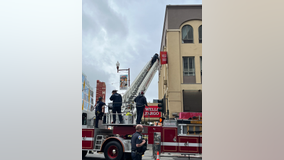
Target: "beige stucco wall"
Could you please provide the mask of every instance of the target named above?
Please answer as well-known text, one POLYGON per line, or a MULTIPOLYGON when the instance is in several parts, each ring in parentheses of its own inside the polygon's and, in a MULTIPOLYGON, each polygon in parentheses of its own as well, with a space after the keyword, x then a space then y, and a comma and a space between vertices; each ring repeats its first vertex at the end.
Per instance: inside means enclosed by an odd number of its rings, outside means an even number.
POLYGON ((199 43, 198 36, 198 27, 203 24, 201 20, 192 20, 181 24, 180 29, 170 29, 166 31, 166 45, 164 51, 167 51, 168 60, 168 64, 161 67, 159 78, 159 99, 163 98, 164 94, 166 94, 168 99, 169 111, 169 115, 172 119, 172 113, 177 112, 183 112, 183 99, 182 90, 202 90, 201 78, 200 73, 200 56, 202 56, 202 43, 199 43), (196 84, 183 84, 183 57, 188 57, 193 55, 195 58, 195 64, 196 84), (181 30, 183 26, 188 24, 193 27, 194 37, 194 43, 187 43, 183 44, 181 39, 182 35, 181 30), (164 80, 167 80, 167 85, 164 85, 164 80))

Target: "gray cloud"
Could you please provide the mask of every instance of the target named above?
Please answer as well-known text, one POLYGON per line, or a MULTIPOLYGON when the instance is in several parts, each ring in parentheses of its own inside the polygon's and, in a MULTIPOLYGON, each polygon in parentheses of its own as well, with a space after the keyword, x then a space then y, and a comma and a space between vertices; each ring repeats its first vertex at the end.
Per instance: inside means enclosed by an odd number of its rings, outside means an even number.
MULTIPOLYGON (((147 1, 147 2, 123 0, 118 1, 110 0, 83 0, 82 11, 82 54, 83 72, 87 75, 91 86, 96 87, 96 79, 106 83, 107 95, 107 102, 112 89, 118 89, 119 75, 124 73, 116 73, 116 61, 120 62, 120 68, 130 68, 130 79, 132 83, 146 63, 150 60, 154 53, 159 53, 166 5, 171 4, 201 4, 203 1, 194 1, 176 0, 172 1, 168 0, 158 1, 147 1)), ((148 101, 151 101, 158 98, 158 72, 154 78, 145 95, 148 101)))

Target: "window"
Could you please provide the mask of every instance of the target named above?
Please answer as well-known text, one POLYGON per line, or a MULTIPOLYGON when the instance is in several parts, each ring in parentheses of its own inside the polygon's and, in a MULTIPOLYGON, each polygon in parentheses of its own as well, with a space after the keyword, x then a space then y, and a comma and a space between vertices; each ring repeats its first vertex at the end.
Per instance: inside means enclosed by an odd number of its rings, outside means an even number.
POLYGON ((184 75, 187 76, 195 76, 195 72, 194 61, 194 57, 184 57, 184 75))
POLYGON ((184 25, 186 26, 183 26, 182 31, 182 39, 183 43, 193 43, 193 30, 192 26, 188 25, 184 25))
POLYGON ((84 101, 84 109, 87 110, 87 103, 88 102, 84 101))
POLYGON ((199 43, 202 43, 202 25, 200 25, 198 29, 199 35, 199 43))
POLYGON ((194 57, 183 57, 183 83, 196 83, 195 72, 195 68, 194 57))

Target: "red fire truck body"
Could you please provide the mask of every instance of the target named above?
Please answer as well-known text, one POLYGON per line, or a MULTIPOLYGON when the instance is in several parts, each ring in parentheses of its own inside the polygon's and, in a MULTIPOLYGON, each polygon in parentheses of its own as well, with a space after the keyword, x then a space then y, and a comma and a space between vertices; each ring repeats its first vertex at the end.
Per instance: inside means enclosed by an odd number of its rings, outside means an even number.
MULTIPOLYGON (((155 129, 155 132, 160 132, 161 134, 161 142, 160 147, 161 145, 160 152, 163 153, 172 153, 191 154, 202 154, 202 135, 192 135, 178 134, 178 127, 149 127, 149 129, 155 129)), ((149 143, 150 145, 150 141, 149 139, 149 143)), ((151 134, 150 132, 149 135, 151 134)))
MULTIPOLYGON (((164 120, 163 125, 161 126, 153 126, 145 125, 142 133, 147 140, 148 144, 156 145, 158 142, 157 149, 161 153, 168 153, 191 154, 202 154, 202 139, 201 130, 202 124, 196 123, 192 121, 186 120, 164 120), (160 136, 156 139, 155 134, 160 136)), ((85 126, 83 126, 82 131, 82 144, 83 156, 85 156, 88 151, 95 152, 103 152, 106 159, 120 160, 121 158, 130 159, 131 147, 131 135, 136 132, 135 129, 135 124, 103 124, 106 126, 111 126, 113 129, 101 129, 85 126)))
POLYGON ((94 129, 82 129, 82 149, 85 150, 93 150, 94 142, 94 129))

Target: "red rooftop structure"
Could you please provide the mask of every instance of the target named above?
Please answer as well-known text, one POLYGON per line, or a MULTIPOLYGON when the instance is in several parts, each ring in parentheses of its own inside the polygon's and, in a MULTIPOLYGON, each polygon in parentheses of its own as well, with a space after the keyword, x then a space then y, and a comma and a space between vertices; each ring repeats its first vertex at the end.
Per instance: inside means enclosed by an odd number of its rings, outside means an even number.
POLYGON ((95 104, 97 102, 99 97, 102 97, 102 101, 105 102, 106 88, 105 82, 101 82, 98 80, 97 79, 96 92, 96 100, 95 104))

